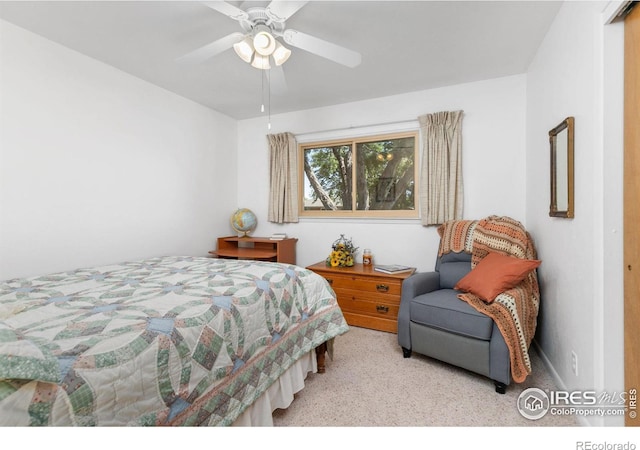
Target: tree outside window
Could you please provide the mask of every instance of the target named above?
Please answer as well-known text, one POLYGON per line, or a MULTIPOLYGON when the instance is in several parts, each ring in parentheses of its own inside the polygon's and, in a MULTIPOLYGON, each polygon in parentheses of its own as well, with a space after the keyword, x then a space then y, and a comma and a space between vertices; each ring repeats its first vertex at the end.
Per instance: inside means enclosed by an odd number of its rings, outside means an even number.
POLYGON ((300 216, 364 217, 417 217, 416 194, 416 168, 418 132, 405 133, 345 140, 304 144, 300 146, 302 190, 300 216))

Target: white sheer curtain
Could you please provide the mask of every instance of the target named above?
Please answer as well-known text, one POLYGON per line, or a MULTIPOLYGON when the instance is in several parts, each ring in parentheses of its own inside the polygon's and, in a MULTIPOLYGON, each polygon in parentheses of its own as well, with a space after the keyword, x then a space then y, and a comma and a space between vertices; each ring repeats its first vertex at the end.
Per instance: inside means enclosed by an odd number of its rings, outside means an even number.
POLYGON ((421 221, 423 225, 438 225, 450 220, 462 219, 463 205, 462 158, 462 145, 461 126, 463 111, 447 111, 419 116, 419 120, 423 143, 420 188, 421 221))
POLYGON ((270 179, 270 186, 268 212, 268 221, 276 223, 287 223, 298 222, 298 187, 297 154, 297 143, 295 137, 291 132, 267 135, 269 147, 270 169, 269 173, 270 179))

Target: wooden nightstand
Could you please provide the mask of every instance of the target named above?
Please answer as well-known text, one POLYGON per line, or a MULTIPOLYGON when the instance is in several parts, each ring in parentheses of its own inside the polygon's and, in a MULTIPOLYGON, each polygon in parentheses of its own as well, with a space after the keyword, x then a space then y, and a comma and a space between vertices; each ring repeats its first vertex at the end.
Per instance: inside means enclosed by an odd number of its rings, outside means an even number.
POLYGON ((356 264, 352 267, 330 267, 323 261, 307 267, 325 278, 336 293, 337 299, 347 323, 351 325, 383 331, 397 333, 397 320, 403 280, 412 275, 415 270, 394 274, 387 274, 375 271, 372 266, 365 266, 361 264, 356 264))

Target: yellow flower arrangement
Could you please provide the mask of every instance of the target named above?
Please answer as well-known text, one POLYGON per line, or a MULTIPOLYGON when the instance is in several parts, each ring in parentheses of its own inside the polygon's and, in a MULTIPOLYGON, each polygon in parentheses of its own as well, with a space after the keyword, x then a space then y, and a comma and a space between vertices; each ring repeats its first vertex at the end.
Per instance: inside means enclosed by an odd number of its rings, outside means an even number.
POLYGON ((342 233, 339 238, 332 245, 332 250, 326 261, 327 266, 336 267, 350 267, 354 265, 354 257, 359 247, 355 247, 351 239, 346 239, 342 233))

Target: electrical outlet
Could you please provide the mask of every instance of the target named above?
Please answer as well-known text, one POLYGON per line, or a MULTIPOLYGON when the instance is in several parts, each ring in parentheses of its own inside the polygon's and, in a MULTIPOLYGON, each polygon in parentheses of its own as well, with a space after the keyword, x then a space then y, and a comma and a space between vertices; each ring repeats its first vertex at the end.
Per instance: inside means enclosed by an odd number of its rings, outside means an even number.
POLYGON ((578 376, 578 359, 577 354, 573 351, 571 351, 571 364, 572 370, 575 376, 578 376))

